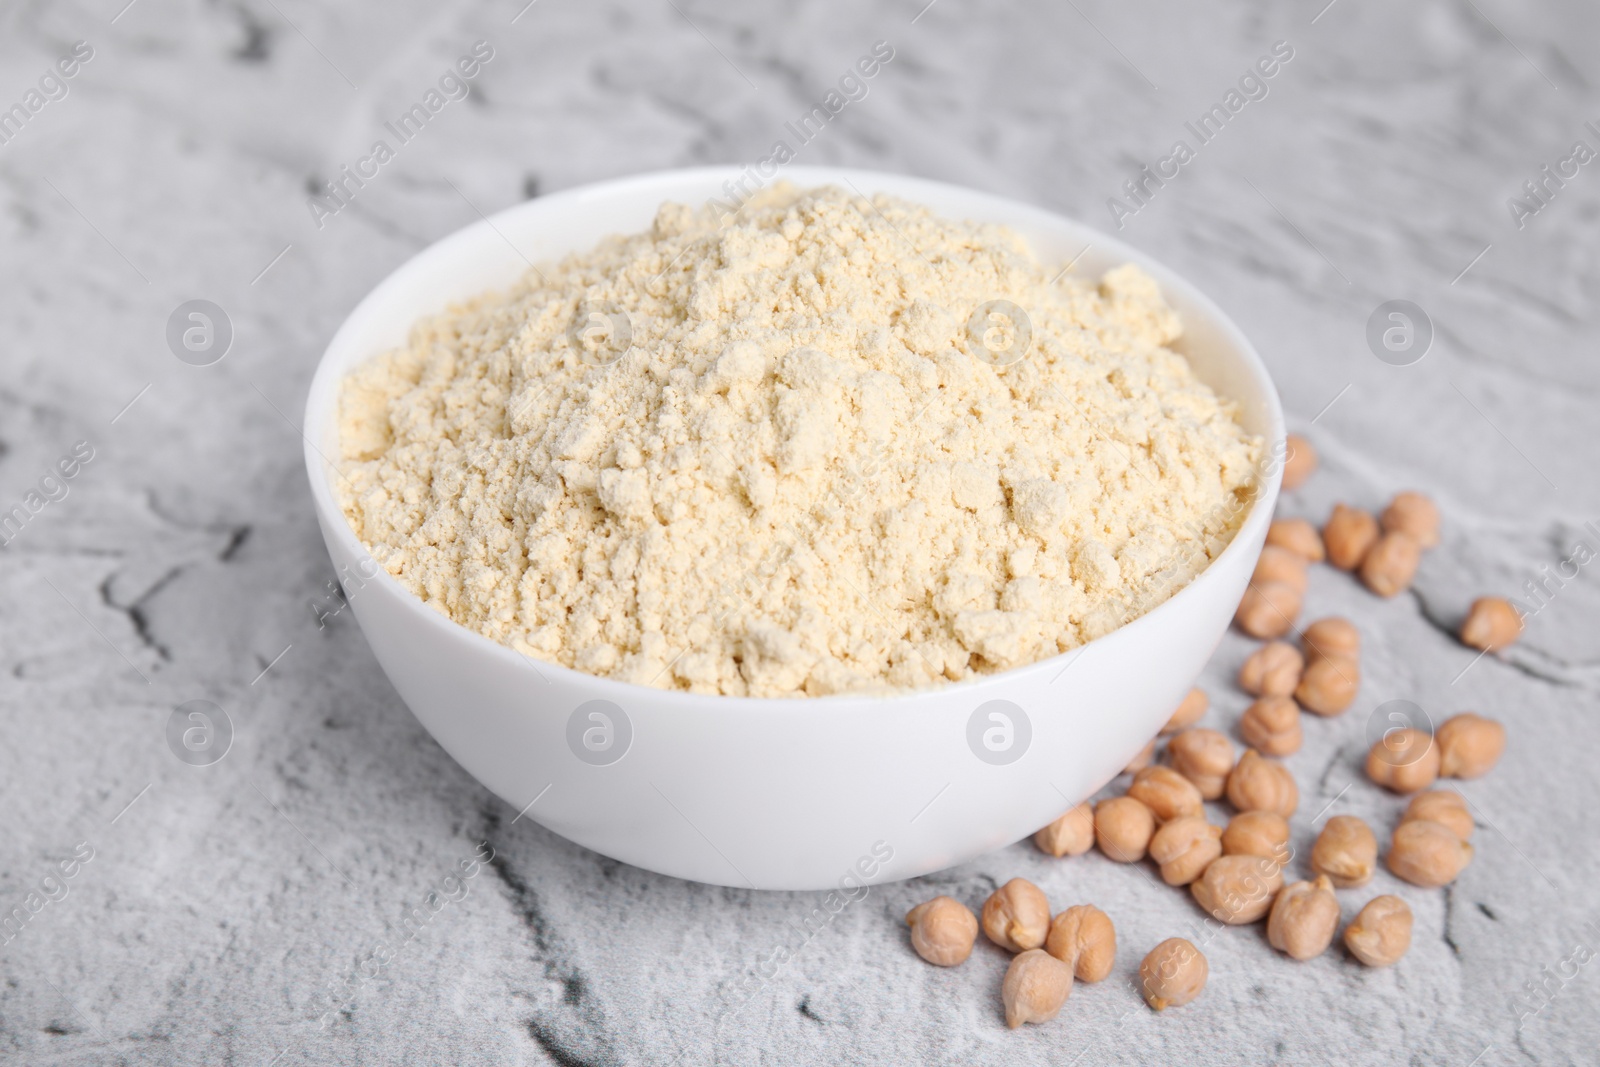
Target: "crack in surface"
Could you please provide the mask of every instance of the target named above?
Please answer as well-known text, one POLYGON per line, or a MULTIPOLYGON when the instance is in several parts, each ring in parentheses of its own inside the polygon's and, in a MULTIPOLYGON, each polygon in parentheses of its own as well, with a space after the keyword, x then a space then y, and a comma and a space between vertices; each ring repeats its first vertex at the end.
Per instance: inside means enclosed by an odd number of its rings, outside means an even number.
POLYGON ((1529 678, 1565 688, 1594 689, 1600 682, 1600 665, 1590 664, 1571 664, 1529 646, 1513 646, 1504 656, 1496 655, 1489 657, 1529 678))
POLYGON ((243 524, 232 529, 228 542, 217 557, 220 562, 231 562, 236 553, 247 541, 253 529, 252 524, 243 524))
POLYGON ((1418 609, 1419 615, 1424 622, 1444 636, 1453 644, 1460 644, 1456 627, 1445 620, 1434 607, 1430 605, 1422 591, 1413 583, 1407 590, 1418 609))
POLYGON ((560 988, 560 995, 551 1009, 538 1009, 526 1023, 527 1033, 551 1060, 562 1067, 597 1067, 622 1061, 613 1049, 601 1012, 589 992, 589 982, 579 967, 555 946, 551 928, 537 889, 512 866, 504 851, 493 843, 502 823, 499 812, 487 804, 480 809, 484 837, 496 850, 486 864, 502 884, 502 892, 533 943, 532 961, 542 966, 542 976, 560 988))
MULTIPOLYGON (((1485 657, 1536 681, 1565 688, 1594 689, 1600 682, 1600 664, 1572 664, 1528 645, 1517 644, 1485 657)), ((1456 628, 1443 619, 1418 588, 1412 586, 1408 590, 1424 622, 1448 638, 1452 644, 1461 645, 1456 628)))
POLYGON ((536 1020, 530 1020, 527 1024, 529 1035, 539 1046, 542 1051, 559 1067, 595 1067, 595 1062, 588 1060, 569 1051, 556 1035, 536 1020))
POLYGON ((241 45, 231 53, 231 58, 243 63, 265 63, 269 61, 272 54, 273 32, 265 24, 261 23, 249 9, 242 4, 235 4, 231 8, 239 22, 245 38, 241 45))
MULTIPOLYGON (((138 568, 138 558, 106 575, 97 586, 101 602, 110 609, 126 616, 139 643, 154 653, 161 662, 173 662, 171 648, 156 635, 149 608, 156 597, 200 560, 212 558, 224 564, 233 562, 254 531, 251 523, 199 522, 187 521, 165 510, 154 488, 145 488, 143 495, 147 510, 163 525, 187 533, 197 532, 209 535, 226 535, 225 543, 217 551, 198 544, 193 550, 181 553, 188 559, 172 565, 130 601, 121 601, 114 590, 118 582, 126 577, 130 566, 138 568)), ((114 558, 126 558, 120 551, 108 552, 96 549, 78 549, 67 552, 42 552, 38 555, 110 556, 114 558)))
POLYGON ((149 619, 144 609, 146 603, 187 569, 187 565, 179 565, 170 569, 130 604, 122 604, 115 599, 111 587, 119 572, 114 572, 101 581, 98 587, 100 598, 106 606, 127 616, 133 629, 141 644, 154 651, 161 661, 172 662, 170 650, 156 638, 151 629, 149 619))
POLYGON ((1330 777, 1337 768, 1341 766, 1345 755, 1346 748, 1345 744, 1339 744, 1333 751, 1328 762, 1318 776, 1318 790, 1320 796, 1329 796, 1328 786, 1330 777))
POLYGON ((162 524, 184 531, 196 531, 209 534, 222 534, 227 536, 227 542, 216 558, 223 562, 230 562, 237 552, 245 543, 253 531, 253 523, 230 523, 225 521, 207 522, 192 522, 171 513, 163 508, 154 488, 145 488, 144 495, 147 508, 162 524))
POLYGON ((1452 928, 1455 920, 1456 903, 1455 898, 1455 887, 1452 883, 1443 887, 1443 893, 1445 905, 1445 913, 1442 934, 1442 938, 1458 960, 1462 955, 1461 948, 1455 939, 1452 928))

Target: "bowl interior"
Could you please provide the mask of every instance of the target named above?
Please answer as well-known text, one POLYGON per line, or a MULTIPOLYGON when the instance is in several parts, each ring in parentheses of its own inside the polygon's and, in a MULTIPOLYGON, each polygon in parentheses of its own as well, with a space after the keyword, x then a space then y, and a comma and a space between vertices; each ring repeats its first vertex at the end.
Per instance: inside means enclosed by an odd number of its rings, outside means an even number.
MULTIPOLYGON (((364 299, 336 333, 319 365, 308 396, 304 428, 313 493, 323 515, 340 517, 332 533, 354 558, 366 552, 344 519, 332 489, 332 462, 339 456, 337 409, 342 378, 362 362, 404 343, 415 320, 489 289, 506 287, 535 264, 588 248, 609 234, 636 232, 648 227, 662 201, 674 200, 697 206, 710 197, 724 197, 723 184, 741 173, 729 168, 705 168, 648 174, 582 188, 523 203, 448 236, 408 261, 364 299)), ((880 191, 922 204, 944 216, 1007 224, 1027 238, 1041 262, 1065 264, 1077 257, 1074 274, 1090 277, 1127 262, 1137 263, 1154 278, 1183 321, 1185 334, 1174 347, 1187 357, 1199 378, 1239 406, 1241 423, 1275 447, 1285 434, 1275 387, 1252 346, 1233 323, 1194 286, 1152 258, 1085 225, 1026 204, 937 182, 886 173, 822 167, 789 167, 781 177, 802 187, 834 184, 868 196, 880 191)), ((1248 550, 1253 527, 1266 525, 1277 490, 1274 477, 1254 501, 1228 553, 1248 550)), ((509 658, 517 654, 474 633, 470 636, 509 658)), ((761 705, 783 702, 725 696, 719 700, 761 705)), ((417 609, 448 628, 455 625, 418 604, 417 609)), ((625 684, 592 677, 587 680, 605 689, 625 684)), ((394 580, 380 571, 379 581, 394 580)))

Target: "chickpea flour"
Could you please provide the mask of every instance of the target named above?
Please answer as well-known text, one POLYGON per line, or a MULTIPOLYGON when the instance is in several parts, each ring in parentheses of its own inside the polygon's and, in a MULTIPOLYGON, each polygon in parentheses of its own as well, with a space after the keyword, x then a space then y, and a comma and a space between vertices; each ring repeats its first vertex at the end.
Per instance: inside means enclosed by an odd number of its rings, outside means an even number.
POLYGON ((1148 275, 1128 264, 1091 284, 1038 261, 1018 234, 999 226, 949 220, 891 197, 778 185, 755 196, 730 220, 668 202, 647 232, 618 236, 415 324, 407 343, 351 373, 341 393, 341 505, 354 530, 391 574, 437 612, 529 656, 637 684, 715 694, 774 696, 906 691, 1016 667, 1068 650, 1118 627, 1174 594, 1226 546, 1246 508, 1262 446, 1172 348, 1182 326, 1148 275))

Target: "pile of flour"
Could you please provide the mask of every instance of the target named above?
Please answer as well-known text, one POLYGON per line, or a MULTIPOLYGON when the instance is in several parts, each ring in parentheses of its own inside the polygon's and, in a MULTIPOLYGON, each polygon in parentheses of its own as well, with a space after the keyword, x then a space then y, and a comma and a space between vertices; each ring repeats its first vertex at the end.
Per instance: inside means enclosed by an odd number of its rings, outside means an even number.
POLYGON ((616 238, 416 324, 406 347, 381 356, 346 379, 341 400, 342 506, 355 531, 390 573, 442 615, 535 658, 639 684, 717 694, 776 696, 907 690, 1014 667, 1068 650, 1128 621, 1176 592, 1226 545, 1246 507, 1262 445, 1171 348, 1182 327, 1150 278, 1132 265, 1110 271, 1094 287, 1039 264, 1021 237, 1003 227, 951 221, 894 198, 779 185, 756 196, 733 219, 666 203, 648 232, 616 238), (975 308, 1008 300, 1025 314, 983 320, 968 331, 975 308))

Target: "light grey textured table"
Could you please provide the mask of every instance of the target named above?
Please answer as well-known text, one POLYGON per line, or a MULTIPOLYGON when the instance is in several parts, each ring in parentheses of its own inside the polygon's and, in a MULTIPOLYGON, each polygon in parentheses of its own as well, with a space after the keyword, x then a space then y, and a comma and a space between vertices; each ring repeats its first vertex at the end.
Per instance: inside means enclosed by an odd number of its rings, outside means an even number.
MULTIPOLYGON (((16 505, 78 440, 94 457, 0 549, 1 910, 29 916, 0 948, 0 1063, 561 1063, 1533 1063, 1595 1062, 1600 973, 1575 946, 1600 947, 1595 811, 1600 808, 1600 599, 1590 567, 1556 591, 1514 651, 1478 661, 1448 635, 1474 594, 1516 591, 1597 537, 1595 312, 1600 174, 1586 165, 1519 227, 1506 201, 1582 141, 1600 147, 1600 11, 1577 0, 1310 0, 1245 3, 890 4, 496 1, 472 4, 21 0, 0 8, 0 108, 16 103, 81 39, 94 53, 0 144, 0 509, 16 505), (373 284, 428 242, 523 197, 639 170, 758 159, 879 38, 894 45, 894 60, 798 158, 915 173, 1005 193, 1112 228, 1107 199, 1172 146, 1279 39, 1294 58, 1126 222, 1121 235, 1198 280, 1251 334, 1277 377, 1292 422, 1323 450, 1324 471, 1284 509, 1320 519, 1336 499, 1376 507, 1396 488, 1426 488, 1441 502, 1448 532, 1409 595, 1383 602, 1326 568, 1313 576, 1308 612, 1351 614, 1369 634, 1363 692, 1346 717, 1308 723, 1295 842, 1304 851, 1323 810, 1365 815, 1385 838, 1401 806, 1360 776, 1364 720, 1384 700, 1407 697, 1437 716, 1472 707, 1507 722, 1511 747, 1494 775, 1464 787, 1478 817, 1477 859, 1451 891, 1424 893, 1380 874, 1372 892, 1400 890, 1416 911, 1415 945, 1400 967, 1371 973, 1336 952, 1300 965, 1270 951, 1259 928, 1230 929, 1210 940, 1211 982, 1199 1004, 1159 1018, 1141 1006, 1132 977, 1143 950, 1197 918, 1186 897, 1095 856, 1055 863, 1022 843, 935 877, 878 888, 819 932, 751 999, 745 979, 794 933, 814 896, 712 889, 647 874, 568 845, 487 794, 426 737, 380 673, 348 611, 317 624, 332 573, 309 510, 296 423, 314 361, 342 317, 373 284), (933 970, 909 952, 900 919, 913 901, 945 891, 974 903, 1011 875, 1033 877, 1060 903, 1095 900, 1115 917, 1124 949, 1110 981, 1079 988, 1057 1023, 1008 1033, 997 1009, 1003 955, 983 944, 963 969, 933 970), (450 103, 319 230, 307 188, 366 155, 372 142, 480 38, 495 49, 466 100, 450 103), (197 297, 223 306, 236 333, 229 354, 209 368, 180 364, 163 340, 169 314, 197 297), (1373 309, 1399 297, 1420 303, 1436 329, 1427 357, 1407 367, 1380 362, 1364 340, 1373 309), (237 731, 226 758, 202 768, 176 760, 164 734, 174 707, 194 699, 221 705, 237 731), (408 943, 401 920, 486 840, 495 853, 408 943)), ((1207 675, 1213 725, 1228 728, 1246 702, 1229 682, 1249 643, 1230 634, 1207 675)))

